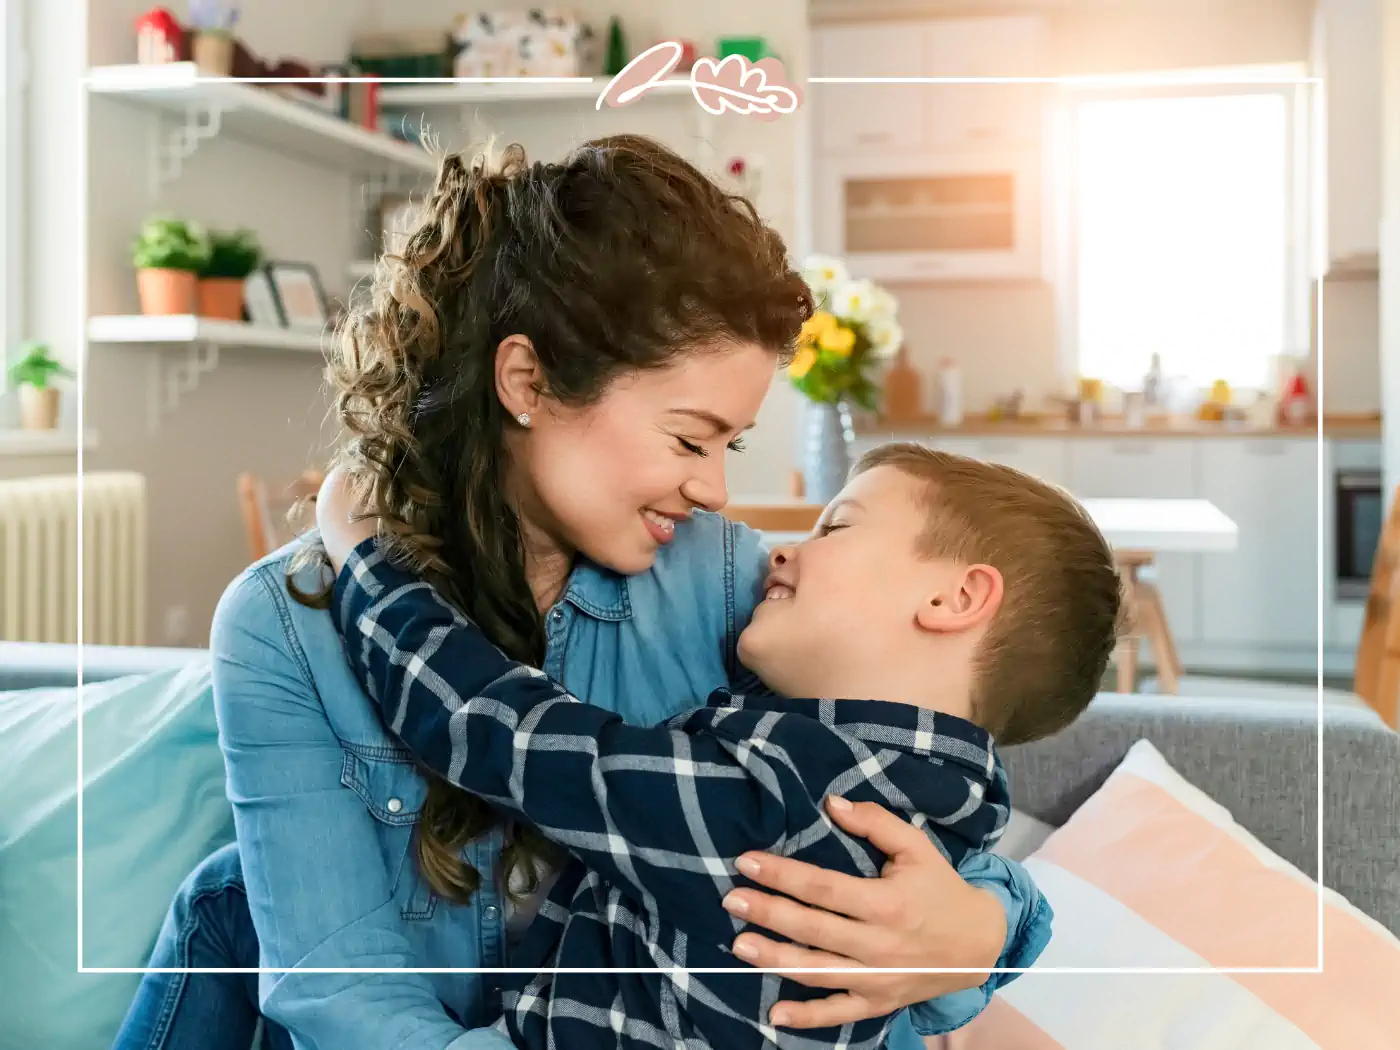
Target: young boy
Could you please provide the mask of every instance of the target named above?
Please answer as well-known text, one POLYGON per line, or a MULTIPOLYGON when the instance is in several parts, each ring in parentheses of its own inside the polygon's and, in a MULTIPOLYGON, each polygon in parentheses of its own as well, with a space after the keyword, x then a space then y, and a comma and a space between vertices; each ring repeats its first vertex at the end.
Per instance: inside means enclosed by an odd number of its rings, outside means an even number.
POLYGON ((881 804, 925 831, 954 865, 998 839, 1010 809, 1007 785, 992 742, 1019 743, 1051 734, 1071 722, 1095 694, 1116 637, 1121 592, 1110 549, 1073 499, 1016 471, 898 443, 868 453, 807 541, 773 550, 764 598, 739 640, 739 656, 773 693, 741 696, 719 689, 704 706, 652 729, 626 726, 617 715, 579 702, 540 671, 508 660, 425 582, 392 566, 375 548, 372 524, 322 521, 323 537, 338 568, 333 607, 352 665, 394 732, 436 773, 528 821, 574 855, 519 944, 512 967, 638 969, 642 972, 559 972, 509 978, 499 1027, 522 1049, 646 1046, 763 1047, 880 1047, 891 1016, 819 1031, 776 1031, 765 1019, 774 1002, 818 995, 775 974, 747 972, 726 948, 744 927, 720 902, 744 881, 734 860, 749 850, 774 852, 854 875, 878 876, 884 859, 875 848, 840 831, 823 812, 826 795, 881 804), (687 973, 717 966, 731 973, 687 973))

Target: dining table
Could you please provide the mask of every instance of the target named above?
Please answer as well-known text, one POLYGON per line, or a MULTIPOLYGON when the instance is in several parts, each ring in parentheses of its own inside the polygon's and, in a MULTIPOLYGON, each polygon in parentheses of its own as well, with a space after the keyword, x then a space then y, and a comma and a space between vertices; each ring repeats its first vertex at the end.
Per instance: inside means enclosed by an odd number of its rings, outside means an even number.
MULTIPOLYGON (((1121 693, 1133 693, 1137 688, 1141 647, 1144 642, 1151 648, 1160 693, 1177 694, 1183 669, 1157 585, 1157 556, 1170 553, 1210 554, 1231 552, 1238 546, 1238 528, 1234 520, 1205 498, 1148 498, 1087 498, 1079 501, 1111 547, 1122 578, 1130 622, 1115 652, 1116 689, 1121 693)), ((823 508, 797 497, 763 497, 738 498, 724 509, 724 515, 759 530, 769 547, 808 539, 823 508)))

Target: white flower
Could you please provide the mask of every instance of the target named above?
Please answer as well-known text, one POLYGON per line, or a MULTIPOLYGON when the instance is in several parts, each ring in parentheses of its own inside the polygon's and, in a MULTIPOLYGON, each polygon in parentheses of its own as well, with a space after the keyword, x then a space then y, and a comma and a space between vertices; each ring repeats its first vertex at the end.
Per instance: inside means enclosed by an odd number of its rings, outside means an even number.
POLYGON ((897 299, 886 289, 880 286, 873 286, 872 300, 868 315, 868 321, 894 321, 898 312, 898 306, 897 299))
POLYGON ((835 257, 820 255, 811 255, 805 262, 801 271, 801 275, 811 289, 819 304, 829 300, 835 289, 849 281, 849 274, 843 262, 835 257))
POLYGON ((839 317, 857 322, 866 322, 878 316, 876 312, 881 304, 881 290, 868 279, 846 281, 833 291, 831 310, 839 317))
POLYGON ((901 326, 894 318, 886 316, 873 319, 866 324, 866 333, 871 343, 873 356, 880 359, 893 358, 898 352, 903 342, 904 334, 901 326))

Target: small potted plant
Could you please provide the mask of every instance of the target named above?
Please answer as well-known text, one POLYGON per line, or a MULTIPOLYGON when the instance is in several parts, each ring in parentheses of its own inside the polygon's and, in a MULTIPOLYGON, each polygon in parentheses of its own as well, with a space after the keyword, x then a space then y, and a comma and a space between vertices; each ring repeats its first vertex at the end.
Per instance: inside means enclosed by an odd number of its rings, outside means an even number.
POLYGON ((210 237, 210 257, 200 273, 198 285, 198 313, 202 316, 233 321, 242 321, 244 304, 244 281, 261 263, 262 249, 256 237, 250 230, 240 229, 232 232, 213 232, 210 237))
POLYGON ((194 314, 196 307, 198 275, 208 262, 211 251, 207 234, 197 224, 169 217, 157 216, 145 221, 133 247, 133 262, 136 268, 142 313, 146 315, 194 314))
POLYGON ((51 430, 57 428, 60 403, 60 391, 50 383, 58 376, 72 377, 73 373, 57 361, 46 344, 38 342, 27 342, 20 347, 19 354, 10 364, 7 371, 9 382, 19 389, 21 427, 26 430, 51 430))
POLYGON ((190 22, 193 29, 192 57, 201 74, 218 77, 231 77, 234 62, 235 44, 233 29, 239 18, 238 5, 222 0, 190 0, 190 22))

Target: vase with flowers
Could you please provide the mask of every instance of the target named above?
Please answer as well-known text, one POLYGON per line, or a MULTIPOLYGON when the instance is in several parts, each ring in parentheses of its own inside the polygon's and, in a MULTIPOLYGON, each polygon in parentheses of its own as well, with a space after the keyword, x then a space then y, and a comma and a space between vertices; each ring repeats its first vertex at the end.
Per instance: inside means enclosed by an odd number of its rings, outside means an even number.
POLYGON ((851 466, 851 449, 854 439, 851 411, 853 405, 873 412, 878 406, 877 374, 899 351, 903 338, 894 297, 885 289, 865 279, 852 279, 840 259, 814 255, 803 265, 802 274, 813 293, 816 309, 799 334, 796 352, 787 369, 790 382, 808 401, 803 456, 805 495, 814 502, 827 503, 843 488, 851 466))

